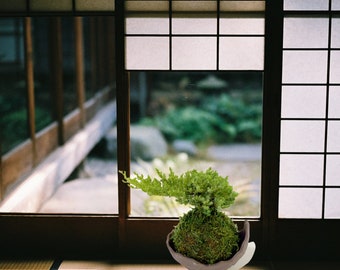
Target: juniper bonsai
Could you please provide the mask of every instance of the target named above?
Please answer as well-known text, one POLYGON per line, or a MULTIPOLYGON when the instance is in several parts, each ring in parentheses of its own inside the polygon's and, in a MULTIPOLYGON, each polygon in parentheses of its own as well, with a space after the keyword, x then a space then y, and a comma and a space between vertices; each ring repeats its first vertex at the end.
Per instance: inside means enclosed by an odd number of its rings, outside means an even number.
POLYGON ((140 189, 149 195, 153 195, 174 197, 179 204, 191 205, 194 208, 181 217, 171 236, 171 240, 176 251, 186 256, 205 264, 212 264, 222 260, 226 260, 234 254, 238 249, 238 245, 239 239, 237 227, 228 216, 224 214, 221 210, 226 208, 232 205, 237 195, 228 181, 228 177, 222 177, 214 170, 210 168, 205 171, 190 170, 180 175, 175 174, 171 168, 168 175, 156 169, 157 177, 144 176, 143 174, 135 174, 135 177, 127 177, 126 172, 120 172, 124 177, 124 181, 132 188, 140 189))

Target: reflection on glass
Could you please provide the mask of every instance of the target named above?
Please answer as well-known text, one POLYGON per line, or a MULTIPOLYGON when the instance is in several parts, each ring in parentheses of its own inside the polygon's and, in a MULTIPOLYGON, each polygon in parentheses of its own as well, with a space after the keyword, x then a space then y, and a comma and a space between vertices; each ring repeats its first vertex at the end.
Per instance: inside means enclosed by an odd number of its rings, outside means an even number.
MULTIPOLYGON (((224 176, 228 175, 230 182, 240 194, 234 206, 228 210, 232 215, 245 216, 259 216, 260 188, 262 105, 262 72, 245 73, 179 72, 132 72, 130 77, 131 101, 131 149, 132 167, 130 171, 147 174, 155 174, 155 167, 167 173, 170 166, 176 173, 182 173, 190 169, 204 170, 211 167, 224 176)), ((158 197, 149 197, 141 191, 132 189, 132 216, 177 216, 188 210, 172 200, 158 197)))
POLYGON ((75 49, 74 20, 72 17, 68 18, 63 16, 62 21, 62 41, 63 63, 63 78, 64 100, 64 115, 68 114, 77 107, 77 101, 75 85, 75 49))
POLYGON ((51 83, 50 64, 50 45, 48 41, 49 33, 49 18, 42 18, 36 17, 32 19, 32 35, 33 41, 34 73, 34 80, 35 102, 36 131, 39 131, 45 127, 53 121, 52 116, 52 111, 53 105, 51 101, 52 87, 51 83))
POLYGON ((24 69, 24 44, 23 23, 23 19, 1 18, 0 21, 0 124, 1 154, 4 154, 16 146, 28 137, 26 94, 26 85, 24 69))

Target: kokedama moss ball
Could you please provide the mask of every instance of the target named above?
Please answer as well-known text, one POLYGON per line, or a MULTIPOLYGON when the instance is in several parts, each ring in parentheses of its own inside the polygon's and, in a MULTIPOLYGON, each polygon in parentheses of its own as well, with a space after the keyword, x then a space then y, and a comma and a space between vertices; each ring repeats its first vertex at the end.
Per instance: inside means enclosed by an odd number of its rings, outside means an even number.
POLYGON ((180 253, 188 257, 190 257, 204 264, 212 264, 222 260, 226 260, 232 256, 238 249, 238 245, 239 239, 237 227, 228 216, 221 212, 215 211, 209 215, 203 214, 195 208, 184 215, 180 220, 178 224, 175 228, 171 237, 175 250, 180 253))

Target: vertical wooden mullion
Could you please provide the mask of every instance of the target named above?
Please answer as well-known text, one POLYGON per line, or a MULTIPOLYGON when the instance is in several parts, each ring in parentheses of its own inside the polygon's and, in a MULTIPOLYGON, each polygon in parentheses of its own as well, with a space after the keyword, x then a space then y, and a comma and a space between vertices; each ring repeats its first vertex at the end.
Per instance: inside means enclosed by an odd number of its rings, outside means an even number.
POLYGON ((85 98, 85 92, 84 63, 84 59, 83 36, 83 27, 82 18, 78 17, 74 17, 75 43, 75 60, 76 82, 76 87, 77 95, 78 107, 80 111, 80 126, 83 128, 85 124, 85 110, 84 106, 85 98))
POLYGON ((26 71, 25 69, 26 77, 26 84, 27 98, 28 116, 28 120, 29 134, 32 144, 32 149, 33 165, 36 165, 37 160, 36 137, 35 132, 36 134, 35 117, 35 105, 34 86, 34 82, 33 59, 33 54, 32 33, 31 18, 26 17, 24 21, 25 46, 25 63, 26 71))
POLYGON ((53 89, 53 94, 55 102, 55 109, 54 107, 55 116, 58 126, 58 141, 59 145, 64 144, 65 140, 63 118, 63 110, 64 106, 63 95, 63 76, 62 53, 62 36, 61 17, 52 17, 51 20, 50 30, 51 54, 52 52, 51 59, 50 68, 51 72, 53 89))
MULTIPOLYGON (((117 115, 117 145, 118 167, 118 171, 126 171, 129 176, 130 172, 130 101, 129 78, 128 74, 125 69, 125 8, 124 1, 116 0, 115 3, 116 12, 115 23, 116 30, 115 34, 116 46, 116 85, 117 115)), ((127 234, 126 229, 126 220, 130 213, 130 190, 127 185, 122 182, 123 178, 121 174, 118 174, 119 214, 119 243, 123 250, 126 245, 126 238, 127 234)))
POLYGON ((261 192, 261 218, 263 222, 262 236, 263 235, 264 250, 268 250, 267 256, 271 256, 272 251, 275 246, 275 230, 278 219, 279 172, 280 142, 281 85, 282 79, 282 60, 283 26, 283 0, 266 1, 265 22, 265 57, 264 72, 263 107, 262 164, 261 175, 262 173, 261 192))

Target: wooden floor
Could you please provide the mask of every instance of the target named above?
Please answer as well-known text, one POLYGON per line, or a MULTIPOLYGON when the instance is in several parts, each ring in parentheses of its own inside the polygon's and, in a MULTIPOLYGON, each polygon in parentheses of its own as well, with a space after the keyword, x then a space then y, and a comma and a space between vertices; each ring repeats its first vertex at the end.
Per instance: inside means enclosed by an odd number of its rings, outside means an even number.
MULTIPOLYGON (((183 270, 185 268, 177 264, 131 264, 115 263, 103 261, 55 261, 51 260, 47 261, 36 261, 32 260, 14 261, 0 261, 0 269, 3 270, 155 270, 159 269, 170 270, 183 270)), ((258 265, 251 264, 241 269, 244 270, 331 270, 340 269, 340 261, 336 262, 265 262, 257 264, 258 265)))

